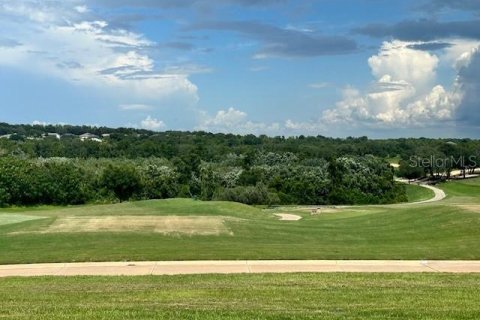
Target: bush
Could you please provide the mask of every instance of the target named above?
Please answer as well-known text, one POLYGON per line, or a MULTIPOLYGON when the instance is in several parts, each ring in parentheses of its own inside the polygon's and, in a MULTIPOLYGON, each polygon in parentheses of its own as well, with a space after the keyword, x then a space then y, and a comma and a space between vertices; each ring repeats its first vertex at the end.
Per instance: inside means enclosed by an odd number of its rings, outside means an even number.
POLYGON ((177 173, 172 169, 167 166, 162 166, 154 164, 149 164, 141 168, 142 182, 144 189, 144 196, 148 199, 162 199, 171 198, 176 197, 179 191, 178 178, 177 173))
POLYGON ((215 195, 214 198, 216 200, 226 201, 230 201, 242 203, 250 205, 265 205, 278 204, 280 201, 278 197, 275 193, 270 193, 264 184, 258 184, 255 186, 242 186, 233 188, 225 189, 215 195))
POLYGON ((90 200, 91 193, 91 184, 86 178, 85 172, 81 168, 77 167, 70 161, 59 162, 53 161, 37 164, 36 182, 34 182, 35 188, 39 191, 36 196, 40 197, 35 202, 46 204, 73 205, 83 204, 90 200))
POLYGON ((140 175, 139 174, 134 166, 125 164, 123 165, 115 165, 109 164, 104 170, 101 178, 100 183, 105 189, 113 192, 120 201, 124 201, 128 200, 134 196, 132 195, 141 193, 142 188, 140 175))
POLYGON ((10 195, 8 191, 4 188, 0 188, 0 207, 5 207, 9 205, 10 203, 10 195))
POLYGON ((38 171, 33 163, 27 160, 12 158, 9 157, 0 159, 0 189, 4 189, 2 198, 4 202, 8 201, 8 203, 4 203, 4 205, 25 205, 37 203, 41 192, 42 191, 36 188, 35 189, 36 175, 38 171))

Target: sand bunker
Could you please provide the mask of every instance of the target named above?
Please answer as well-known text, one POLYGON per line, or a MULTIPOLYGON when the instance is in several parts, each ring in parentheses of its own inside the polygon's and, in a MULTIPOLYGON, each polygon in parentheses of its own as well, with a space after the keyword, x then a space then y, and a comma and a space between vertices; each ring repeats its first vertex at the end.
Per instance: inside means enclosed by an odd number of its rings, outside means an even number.
POLYGON ((234 218, 217 216, 76 216, 72 217, 65 217, 59 218, 46 229, 41 231, 41 233, 69 233, 92 232, 151 232, 172 235, 172 234, 191 235, 218 235, 225 234, 234 235, 225 224, 226 220, 235 220, 234 218))
POLYGON ((281 221, 297 221, 302 219, 302 217, 298 215, 290 214, 275 214, 276 216, 280 218, 281 221))

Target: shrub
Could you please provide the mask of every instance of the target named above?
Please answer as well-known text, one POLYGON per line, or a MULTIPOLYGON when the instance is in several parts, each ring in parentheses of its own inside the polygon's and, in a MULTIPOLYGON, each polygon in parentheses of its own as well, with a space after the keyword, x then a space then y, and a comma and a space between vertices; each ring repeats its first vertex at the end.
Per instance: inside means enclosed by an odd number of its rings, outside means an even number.
POLYGON ((110 164, 104 169, 100 182, 103 187, 107 190, 112 191, 120 201, 124 201, 128 200, 133 197, 135 193, 140 193, 142 188, 140 176, 134 166, 126 164, 122 165, 114 165, 110 164))
POLYGON ((178 175, 174 170, 167 166, 161 166, 154 164, 149 164, 141 168, 142 183, 144 188, 144 194, 147 199, 161 199, 172 198, 178 195, 179 190, 178 179, 178 175))
POLYGON ((214 199, 217 200, 238 202, 250 205, 265 205, 278 204, 279 200, 278 196, 274 193, 270 193, 266 187, 266 186, 260 183, 255 186, 242 186, 233 188, 225 189, 215 195, 214 199))
POLYGON ((59 204, 63 205, 74 204, 72 205, 82 204, 90 200, 90 191, 91 185, 85 178, 85 174, 83 170, 75 166, 71 161, 59 162, 54 162, 50 161, 38 165, 37 181, 35 182, 36 188, 39 192, 38 194, 40 198, 36 202, 47 204, 59 204))

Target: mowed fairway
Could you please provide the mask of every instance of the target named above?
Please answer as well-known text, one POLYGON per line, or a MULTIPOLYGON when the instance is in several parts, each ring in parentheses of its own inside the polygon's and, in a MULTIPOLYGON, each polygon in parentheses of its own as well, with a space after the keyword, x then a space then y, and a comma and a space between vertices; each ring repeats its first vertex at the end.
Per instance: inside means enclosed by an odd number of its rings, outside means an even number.
POLYGON ((261 275, 209 275, 162 277, 90 277, 68 278, 14 278, 0 279, 0 314, 7 319, 199 319, 434 319, 478 319, 480 312, 480 297, 478 293, 480 275, 379 274, 265 274, 261 275))
MULTIPOLYGON (((283 207, 271 209, 262 209, 236 203, 218 202, 204 202, 185 199, 179 199, 65 208, 5 209, 0 212, 0 264, 54 262, 107 261, 207 260, 330 259, 406 259, 410 260, 429 259, 447 260, 451 259, 480 260, 480 179, 466 181, 454 182, 441 185, 448 195, 447 199, 436 203, 355 207, 330 207, 317 210, 317 214, 312 214, 312 209, 304 207, 283 207), (288 214, 301 216, 301 221, 282 221, 276 214, 288 214)), ((411 196, 423 200, 425 194, 415 190, 410 192, 411 196)))

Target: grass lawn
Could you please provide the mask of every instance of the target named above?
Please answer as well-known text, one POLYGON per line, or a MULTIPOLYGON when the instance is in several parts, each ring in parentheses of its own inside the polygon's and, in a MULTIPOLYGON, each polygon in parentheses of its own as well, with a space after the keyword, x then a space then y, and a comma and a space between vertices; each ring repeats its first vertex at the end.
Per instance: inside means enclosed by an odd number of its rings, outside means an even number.
POLYGON ((478 291, 480 275, 411 274, 266 274, 262 275, 216 275, 157 277, 90 277, 68 278, 16 278, 0 279, 0 316, 7 319, 220 319, 454 319, 478 319, 480 312, 480 298, 478 291))
POLYGON ((461 181, 457 181, 440 185, 441 188, 444 189, 447 194, 447 203, 454 204, 480 204, 480 178, 473 179, 469 179, 461 181))
POLYGON ((417 202, 421 201, 428 200, 434 197, 434 193, 432 190, 413 184, 407 184, 406 187, 408 202, 417 202))
MULTIPOLYGON (((464 259, 471 260, 480 259, 480 179, 443 184, 439 187, 446 189, 448 198, 441 202, 416 205, 395 205, 337 208, 323 208, 314 216, 308 207, 283 207, 272 209, 262 209, 234 203, 220 202, 205 202, 182 199, 62 208, 7 209, 0 211, 0 264, 20 263, 92 261, 175 260, 271 259, 464 259), (279 221, 276 213, 287 213, 302 216, 302 221, 279 221)), ((410 191, 420 197, 420 190, 410 191)))

